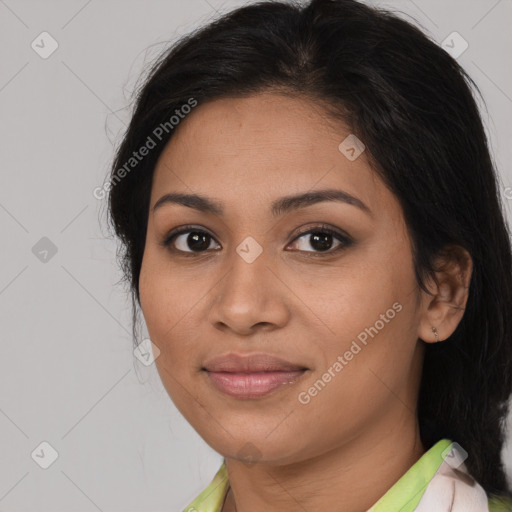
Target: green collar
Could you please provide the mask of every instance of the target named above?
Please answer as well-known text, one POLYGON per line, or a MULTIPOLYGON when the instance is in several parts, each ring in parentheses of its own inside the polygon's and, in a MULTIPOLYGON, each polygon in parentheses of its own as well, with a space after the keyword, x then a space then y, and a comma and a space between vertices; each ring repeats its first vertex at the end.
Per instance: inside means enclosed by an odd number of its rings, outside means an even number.
POLYGON ((211 482, 206 489, 202 491, 199 495, 183 512, 220 512, 229 488, 229 481, 225 464, 225 460, 223 460, 222 464, 211 482))
POLYGON ((450 452, 449 448, 452 443, 449 439, 442 439, 435 444, 419 459, 410 468, 367 512, 386 512, 390 511, 403 512, 412 512, 416 508, 428 485, 444 459, 443 454, 450 452))
MULTIPOLYGON (((388 512, 392 510, 398 512, 413 512, 417 506, 427 486, 443 461, 443 454, 448 453, 452 442, 448 439, 441 439, 428 450, 367 512, 388 512)), ((205 512, 220 512, 229 488, 229 481, 225 464, 225 459, 211 482, 184 511, 205 512)))

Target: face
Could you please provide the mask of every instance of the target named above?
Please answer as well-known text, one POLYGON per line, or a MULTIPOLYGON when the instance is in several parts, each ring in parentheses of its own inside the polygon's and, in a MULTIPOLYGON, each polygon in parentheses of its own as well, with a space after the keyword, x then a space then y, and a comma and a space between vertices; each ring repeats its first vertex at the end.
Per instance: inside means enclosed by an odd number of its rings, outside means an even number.
POLYGON ((217 100, 197 106, 180 125, 158 160, 153 180, 145 248, 139 284, 142 310, 152 342, 161 350, 156 365, 165 387, 178 409, 210 446, 225 457, 274 463, 298 461, 324 453, 359 436, 376 439, 409 421, 415 421, 414 410, 423 354, 419 334, 418 286, 414 276, 411 245, 400 205, 370 167, 364 150, 356 159, 358 149, 349 139, 338 149, 351 132, 340 122, 329 120, 320 106, 304 98, 263 93, 248 97, 217 100), (207 209, 205 202, 166 194, 197 195, 213 203, 207 209), (317 192, 330 190, 330 200, 317 192), (306 198, 282 200, 307 194, 306 198))

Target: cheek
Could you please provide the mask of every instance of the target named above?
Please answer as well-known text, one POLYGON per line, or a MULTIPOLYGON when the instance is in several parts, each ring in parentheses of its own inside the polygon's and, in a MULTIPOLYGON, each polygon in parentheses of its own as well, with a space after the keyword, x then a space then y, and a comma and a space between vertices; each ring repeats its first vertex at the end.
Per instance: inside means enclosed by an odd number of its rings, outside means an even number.
POLYGON ((185 304, 180 294, 179 284, 174 283, 169 276, 168 272, 161 265, 153 264, 150 252, 144 258, 139 281, 139 287, 141 307, 151 341, 159 348, 161 354, 155 359, 155 364, 163 385, 173 402, 189 421, 193 420, 188 413, 194 409, 194 389, 190 382, 191 375, 189 370, 194 357, 193 344, 189 337, 183 336, 183 332, 195 332, 189 330, 194 327, 187 325, 187 310, 191 308, 185 304))
POLYGON ((139 281, 139 291, 141 307, 148 330, 153 341, 157 341, 153 337, 153 333, 157 333, 163 320, 164 300, 165 296, 160 288, 161 282, 160 275, 156 266, 151 264, 151 258, 146 249, 142 263, 139 281))
POLYGON ((323 343, 317 348, 323 350, 324 364, 316 369, 315 375, 298 390, 301 394, 298 398, 298 412, 304 414, 300 417, 313 428, 316 418, 330 418, 323 426, 326 437, 340 435, 340 427, 346 436, 359 431, 366 425, 371 424, 391 410, 402 409, 401 403, 408 403, 409 390, 413 384, 411 372, 416 343, 410 324, 414 312, 398 301, 393 302, 385 300, 378 303, 365 303, 366 309, 354 307, 339 316, 338 322, 333 329, 340 335, 327 343, 323 343))
POLYGON ((321 342, 324 348, 337 350, 344 349, 340 344, 340 340, 351 340, 366 329, 371 327, 377 322, 379 328, 386 331, 391 323, 396 323, 397 313, 393 306, 394 302, 400 302, 403 294, 400 283, 404 284, 406 280, 405 276, 398 280, 396 273, 385 267, 379 265, 377 261, 360 261, 355 265, 351 265, 341 270, 337 276, 333 275, 331 279, 324 281, 320 288, 307 290, 307 302, 325 324, 326 339, 321 342), (383 321, 381 315, 386 315, 383 321))
POLYGON ((397 369, 402 368, 405 376, 413 354, 416 340, 416 311, 412 293, 417 287, 410 255, 404 250, 391 252, 381 251, 373 256, 367 253, 367 258, 350 267, 350 272, 342 272, 335 285, 331 283, 323 288, 324 294, 323 298, 310 296, 312 302, 320 313, 321 318, 329 328, 325 337, 316 342, 318 353, 323 353, 323 363, 327 369, 336 363, 338 356, 342 356, 347 362, 342 372, 347 378, 337 380, 338 384, 349 390, 364 387, 370 396, 372 392, 372 385, 378 379, 370 370, 387 381, 390 380, 392 386, 402 380, 403 376, 397 369), (340 380, 345 380, 342 386, 340 380))
POLYGON ((168 260, 150 249, 145 253, 140 275, 139 284, 141 307, 151 341, 157 345, 161 352, 160 357, 156 360, 157 364, 173 370, 173 375, 180 374, 185 379, 187 369, 194 368, 192 363, 197 357, 197 347, 200 340, 198 317, 203 317, 201 297, 205 294, 204 286, 199 283, 190 280, 187 272, 183 272, 170 266, 168 260))
POLYGON ((149 330, 157 331, 167 327, 168 330, 172 325, 172 322, 179 313, 176 308, 181 303, 180 298, 183 290, 180 289, 179 281, 172 277, 176 275, 174 270, 170 268, 168 263, 164 257, 160 254, 160 250, 148 242, 146 246, 143 258, 139 280, 139 289, 141 302, 141 306, 149 330))
POLYGON ((139 281, 139 288, 141 307, 151 340, 159 347, 161 351, 166 351, 170 348, 168 343, 165 343, 166 338, 173 334, 173 327, 177 322, 181 313, 179 309, 180 301, 180 289, 172 283, 170 276, 164 265, 158 260, 151 248, 147 248, 144 254, 139 281))

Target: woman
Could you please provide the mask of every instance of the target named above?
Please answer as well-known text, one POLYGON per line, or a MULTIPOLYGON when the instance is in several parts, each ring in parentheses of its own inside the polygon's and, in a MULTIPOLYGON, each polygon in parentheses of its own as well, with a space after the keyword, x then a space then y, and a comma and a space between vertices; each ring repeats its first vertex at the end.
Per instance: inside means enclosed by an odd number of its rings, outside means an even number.
POLYGON ((418 29, 390 13, 350 0, 312 0, 304 6, 281 2, 263 2, 240 8, 181 40, 155 63, 139 91, 132 119, 113 163, 109 201, 110 220, 124 247, 122 265, 133 292, 134 329, 140 305, 152 342, 160 351, 155 365, 172 400, 191 425, 225 459, 213 481, 185 510, 234 512, 308 510, 454 512, 512 510, 501 454, 508 400, 512 389, 512 262, 509 234, 500 203, 500 190, 469 78, 457 62, 418 29))

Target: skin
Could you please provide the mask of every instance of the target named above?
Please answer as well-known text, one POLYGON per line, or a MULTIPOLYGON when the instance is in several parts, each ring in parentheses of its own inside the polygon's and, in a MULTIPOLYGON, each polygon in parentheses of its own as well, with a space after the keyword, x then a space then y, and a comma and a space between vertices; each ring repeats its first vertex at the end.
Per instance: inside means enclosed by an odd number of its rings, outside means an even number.
POLYGON ((445 256, 446 267, 437 274, 440 286, 429 280, 431 296, 420 290, 415 279, 410 240, 399 202, 368 165, 367 151, 351 162, 337 147, 351 133, 343 123, 328 119, 321 105, 305 98, 266 92, 242 98, 226 98, 199 105, 182 121, 158 160, 152 186, 149 217, 140 280, 141 306, 152 342, 162 351, 155 362, 164 385, 175 405, 206 442, 224 457, 231 486, 222 511, 260 512, 334 509, 349 512, 362 512, 374 504, 426 451, 420 440, 416 408, 425 344, 436 341, 431 327, 436 325, 441 341, 450 336, 463 316, 472 268, 468 253, 445 256), (206 359, 229 352, 246 353, 265 352, 309 368, 299 380, 257 400, 231 398, 212 387, 202 367, 206 359), (348 349, 361 332, 373 325, 397 302, 403 308, 350 360, 306 405, 298 402, 298 394, 309 389, 348 349), (270 211, 271 202, 284 196, 330 188, 342 190, 365 202, 372 214, 346 203, 326 201, 273 217, 270 211), (186 206, 168 203, 152 212, 157 199, 170 192, 195 193, 214 198, 225 207, 222 215, 201 212, 186 206), (298 228, 315 228, 324 223, 349 235, 354 243, 334 252, 342 243, 333 237, 329 254, 318 250, 310 235, 299 235, 298 228), (188 232, 174 241, 175 252, 161 243, 171 229, 188 224, 212 234, 199 254, 187 242, 188 232), (248 235, 254 238, 264 251, 250 264, 235 249, 248 235), (255 459, 251 465, 244 462, 250 445, 255 459))

